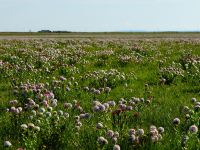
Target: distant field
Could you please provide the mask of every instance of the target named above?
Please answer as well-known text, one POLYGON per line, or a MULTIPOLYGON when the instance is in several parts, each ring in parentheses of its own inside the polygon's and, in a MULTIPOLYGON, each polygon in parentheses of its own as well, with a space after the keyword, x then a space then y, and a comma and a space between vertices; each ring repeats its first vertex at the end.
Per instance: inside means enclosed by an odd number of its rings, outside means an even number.
POLYGON ((200 39, 200 33, 196 32, 140 32, 132 32, 111 32, 97 33, 99 32, 93 33, 85 33, 87 32, 79 33, 80 32, 74 33, 24 33, 4 32, 6 33, 2 32, 0 34, 0 39, 38 39, 42 38, 49 39, 63 38, 72 39, 90 38, 101 39, 130 39, 134 40, 143 39, 153 39, 151 38, 158 39, 196 39, 196 40, 200 39))

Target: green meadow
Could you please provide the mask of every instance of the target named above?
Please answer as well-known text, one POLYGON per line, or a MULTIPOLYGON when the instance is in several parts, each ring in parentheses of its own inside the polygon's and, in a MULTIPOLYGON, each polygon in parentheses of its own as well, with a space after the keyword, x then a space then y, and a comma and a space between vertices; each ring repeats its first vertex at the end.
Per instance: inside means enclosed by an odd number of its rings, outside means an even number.
POLYGON ((36 34, 28 35, 9 33, 1 33, 0 39, 0 149, 21 150, 110 150, 127 150, 132 149, 147 150, 177 150, 182 149, 195 150, 200 149, 200 131, 198 130, 200 126, 200 41, 197 33, 149 33, 145 34, 137 33, 121 33, 103 34, 99 33, 93 34, 89 33, 81 35, 71 33, 46 35, 36 34))

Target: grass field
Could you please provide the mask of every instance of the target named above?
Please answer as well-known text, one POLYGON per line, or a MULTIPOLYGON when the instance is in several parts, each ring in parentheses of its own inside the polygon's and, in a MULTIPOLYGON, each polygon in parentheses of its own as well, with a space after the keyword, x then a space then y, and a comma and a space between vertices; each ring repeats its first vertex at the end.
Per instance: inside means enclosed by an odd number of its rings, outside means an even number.
POLYGON ((200 124, 200 33, 86 33, 46 34, 33 33, 29 34, 21 33, 0 33, 0 130, 0 149, 53 150, 73 150, 77 149, 84 150, 108 150, 112 149, 117 150, 138 149, 143 150, 175 150, 184 149, 195 150, 200 149, 200 134, 199 130, 200 124))

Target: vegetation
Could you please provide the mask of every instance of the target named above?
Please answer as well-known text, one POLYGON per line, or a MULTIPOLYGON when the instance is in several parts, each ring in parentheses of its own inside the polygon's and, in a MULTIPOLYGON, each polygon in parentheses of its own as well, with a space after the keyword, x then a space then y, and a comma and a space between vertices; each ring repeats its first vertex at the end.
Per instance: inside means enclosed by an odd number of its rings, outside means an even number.
POLYGON ((0 149, 13 149, 42 150, 46 149, 50 150, 79 149, 112 149, 116 150, 139 149, 161 150, 184 149, 200 149, 200 133, 199 131, 200 123, 200 42, 196 40, 142 40, 84 39, 80 40, 76 39, 67 40, 63 39, 52 40, 44 39, 36 40, 0 40, 0 128, 0 149))

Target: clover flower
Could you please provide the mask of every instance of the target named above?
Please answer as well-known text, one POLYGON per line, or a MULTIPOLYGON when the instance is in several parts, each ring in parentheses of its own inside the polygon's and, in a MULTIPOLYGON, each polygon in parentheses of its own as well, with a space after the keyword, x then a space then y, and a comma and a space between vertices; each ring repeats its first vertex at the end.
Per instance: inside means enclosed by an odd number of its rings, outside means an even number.
POLYGON ((120 150, 120 146, 118 145, 114 145, 113 150, 120 150))
POLYGON ((96 128, 98 129, 102 129, 103 128, 103 124, 101 123, 97 123, 96 128))
POLYGON ((25 130, 29 127, 25 124, 22 124, 21 127, 24 131, 25 130))
POLYGON ((8 147, 7 148, 12 146, 11 142, 9 141, 4 141, 4 147, 8 147))
POLYGON ((135 135, 134 134, 129 136, 129 141, 132 143, 134 143, 136 140, 137 139, 135 135))
POLYGON ((112 138, 114 136, 114 132, 112 130, 108 130, 106 134, 108 136, 106 137, 112 138))
POLYGON ((137 133, 137 135, 141 137, 142 136, 144 135, 144 130, 142 129, 138 129, 136 133, 137 133))
POLYGON ((110 93, 111 89, 110 87, 106 87, 105 90, 106 93, 110 93))
POLYGON ((133 135, 137 134, 136 133, 135 129, 130 129, 129 132, 128 132, 130 136, 133 135))
POLYGON ((64 103, 64 108, 68 109, 71 108, 72 108, 72 104, 70 103, 64 103))
POLYGON ((38 126, 34 126, 34 128, 36 131, 40 131, 40 127, 38 126))
POLYGON ((198 127, 195 125, 193 125, 189 127, 189 129, 190 133, 195 134, 198 132, 198 127))
POLYGON ((33 129, 35 126, 33 123, 28 123, 28 128, 33 129))
POLYGON ((196 98, 192 98, 191 101, 193 103, 194 103, 198 100, 196 98))
POLYGON ((180 119, 179 118, 175 118, 173 121, 174 126, 175 125, 179 125, 180 123, 180 119))
POLYGON ((103 145, 108 144, 107 138, 106 140, 104 137, 99 137, 97 141, 99 144, 103 145))
POLYGON ((162 133, 160 134, 164 133, 164 128, 163 127, 159 127, 158 129, 159 133, 162 133))

